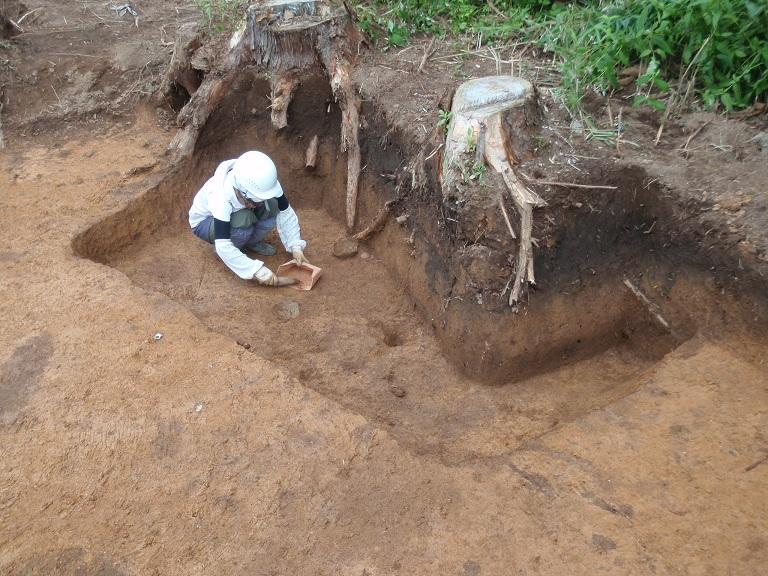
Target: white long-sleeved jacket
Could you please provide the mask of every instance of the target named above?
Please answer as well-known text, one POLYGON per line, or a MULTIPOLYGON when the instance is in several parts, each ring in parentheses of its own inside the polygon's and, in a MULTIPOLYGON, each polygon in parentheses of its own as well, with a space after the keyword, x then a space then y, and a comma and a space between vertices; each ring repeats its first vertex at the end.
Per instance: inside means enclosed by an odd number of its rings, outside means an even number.
MULTIPOLYGON (((217 220, 229 222, 232 213, 245 208, 236 197, 231 171, 236 160, 228 160, 220 164, 213 175, 196 194, 189 212, 189 224, 192 229, 210 216, 217 220)), ((262 261, 250 258, 244 254, 228 239, 216 239, 214 243, 217 254, 228 267, 242 279, 252 279, 264 264, 262 261)), ((298 216, 289 204, 284 210, 280 210, 276 218, 276 227, 281 241, 286 251, 291 252, 295 249, 305 250, 307 243, 302 239, 298 216)))

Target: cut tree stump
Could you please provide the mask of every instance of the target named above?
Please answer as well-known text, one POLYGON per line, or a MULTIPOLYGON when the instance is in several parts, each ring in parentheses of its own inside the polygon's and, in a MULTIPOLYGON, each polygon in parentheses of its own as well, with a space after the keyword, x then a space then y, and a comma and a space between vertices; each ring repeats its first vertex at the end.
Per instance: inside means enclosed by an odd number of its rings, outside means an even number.
POLYGON ((207 71, 198 87, 194 87, 187 71, 197 71, 195 56, 206 44, 194 49, 194 37, 180 41, 174 52, 174 58, 166 80, 166 87, 174 82, 187 90, 192 97, 177 116, 179 130, 168 147, 174 161, 191 156, 200 133, 212 112, 218 107, 238 75, 255 66, 269 77, 271 92, 271 119, 274 129, 279 130, 289 125, 288 109, 302 78, 320 71, 328 78, 334 96, 342 111, 341 142, 348 159, 346 217, 348 230, 354 229, 361 160, 358 136, 360 99, 351 81, 351 72, 362 37, 344 4, 328 0, 290 1, 271 0, 251 3, 247 9, 244 22, 231 39, 225 54, 214 59, 216 63, 207 71))
POLYGON ((535 284, 532 230, 534 208, 547 205, 545 201, 522 184, 513 167, 527 155, 530 137, 525 129, 532 121, 536 113, 535 91, 528 80, 506 76, 497 76, 471 80, 461 85, 453 98, 451 120, 449 124, 442 165, 441 182, 444 196, 448 196, 462 183, 462 176, 479 163, 486 163, 501 176, 519 218, 519 233, 515 233, 510 217, 504 207, 503 198, 499 196, 498 203, 506 225, 518 250, 514 282, 508 302, 511 307, 518 302, 523 288, 527 284, 535 284))

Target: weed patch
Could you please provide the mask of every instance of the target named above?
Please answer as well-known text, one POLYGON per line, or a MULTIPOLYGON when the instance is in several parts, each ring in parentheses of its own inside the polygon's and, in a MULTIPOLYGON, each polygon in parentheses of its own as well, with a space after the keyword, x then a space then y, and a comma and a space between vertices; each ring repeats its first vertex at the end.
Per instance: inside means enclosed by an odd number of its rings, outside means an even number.
POLYGON ((660 110, 696 94, 706 108, 720 107, 729 110, 746 107, 768 95, 768 3, 749 0, 599 0, 579 2, 557 2, 553 0, 499 0, 492 2, 473 0, 399 0, 395 2, 374 0, 356 4, 362 28, 376 41, 402 47, 414 33, 447 34, 477 33, 483 35, 486 42, 501 42, 513 39, 532 43, 555 55, 560 63, 563 89, 573 104, 588 86, 603 92, 634 83, 636 90, 635 104, 645 104, 660 110), (637 73, 621 76, 634 66, 637 73))

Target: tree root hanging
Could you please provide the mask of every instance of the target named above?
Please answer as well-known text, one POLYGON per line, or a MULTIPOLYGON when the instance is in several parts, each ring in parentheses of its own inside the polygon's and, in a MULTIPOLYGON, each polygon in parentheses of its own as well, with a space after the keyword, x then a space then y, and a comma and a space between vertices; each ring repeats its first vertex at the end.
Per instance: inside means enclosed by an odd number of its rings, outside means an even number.
MULTIPOLYGON (((532 231, 533 225, 533 209, 547 204, 544 200, 523 185, 514 170, 507 157, 506 149, 504 145, 505 137, 503 130, 501 115, 497 114, 487 118, 483 135, 484 142, 482 143, 485 159, 491 167, 501 175, 507 190, 520 217, 518 243, 517 263, 515 277, 508 301, 509 305, 513 306, 519 301, 522 289, 526 282, 535 285, 535 279, 533 261, 532 231)), ((515 234, 502 203, 501 208, 506 222, 514 239, 515 234)))
POLYGON ((271 96, 270 98, 271 118, 272 126, 277 130, 285 128, 288 124, 288 108, 300 83, 300 81, 296 74, 289 72, 270 77, 271 96))

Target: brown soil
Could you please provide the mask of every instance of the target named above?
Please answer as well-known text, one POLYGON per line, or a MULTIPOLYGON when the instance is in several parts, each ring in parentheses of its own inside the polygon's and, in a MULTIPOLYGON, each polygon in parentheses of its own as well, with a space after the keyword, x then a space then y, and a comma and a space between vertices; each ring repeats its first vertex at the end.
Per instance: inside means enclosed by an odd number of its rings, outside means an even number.
MULTIPOLYGON (((41 98, 29 101, 29 115, 12 106, 3 163, 0 256, 0 377, 0 572, 12 574, 727 574, 760 574, 768 558, 768 369, 765 364, 765 294, 758 254, 740 261, 731 236, 696 235, 702 218, 718 217, 719 210, 680 221, 681 206, 691 206, 683 190, 648 184, 649 169, 591 160, 589 174, 621 186, 613 197, 552 190, 549 215, 560 223, 538 254, 540 286, 517 315, 496 305, 507 274, 498 274, 494 239, 462 247, 462 231, 446 227, 432 191, 411 194, 398 208, 409 220, 388 226, 351 259, 332 257, 333 244, 343 233, 345 157, 338 154, 338 110, 325 115, 327 88, 310 81, 297 93, 288 131, 276 137, 267 126, 263 84, 246 79, 211 120, 194 158, 184 166, 167 167, 161 153, 171 137, 148 109, 84 126, 82 116, 64 119, 41 98), (323 277, 311 292, 263 289, 236 279, 183 223, 189 199, 217 162, 256 145, 274 155, 323 277), (649 296, 672 327, 667 331, 623 284, 626 275, 649 296), (305 145, 314 133, 321 136, 318 169, 310 174, 303 169, 305 145)), ((367 103, 360 221, 368 222, 395 188, 378 174, 394 172, 422 143, 383 117, 396 101, 382 89, 379 103, 367 103)), ((136 32, 113 22, 111 45, 116 54, 146 42, 163 63, 157 28, 171 21, 173 2, 135 3, 146 12, 136 32)), ((21 41, 16 70, 32 67, 40 50, 60 51, 54 41, 34 36, 21 41)), ((749 186, 753 201, 732 213, 757 230, 765 192, 749 186)), ((25 3, 74 21, 86 2, 25 3)), ((94 52, 106 40, 93 30, 60 34, 62 43, 90 38, 94 52)), ((136 69, 103 85, 126 90, 136 69)), ((449 83, 430 63, 428 84, 449 83)), ((284 254, 267 260, 272 270, 290 257, 284 254)), ((34 92, 11 85, 12 99, 34 92)), ((697 182, 706 179, 703 167, 690 167, 697 182)), ((359 74, 378 75, 370 61, 359 74)), ((755 163, 747 187, 762 174, 755 163)), ((112 57, 105 78, 118 69, 112 57)))

